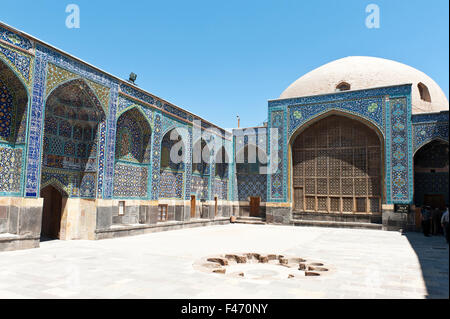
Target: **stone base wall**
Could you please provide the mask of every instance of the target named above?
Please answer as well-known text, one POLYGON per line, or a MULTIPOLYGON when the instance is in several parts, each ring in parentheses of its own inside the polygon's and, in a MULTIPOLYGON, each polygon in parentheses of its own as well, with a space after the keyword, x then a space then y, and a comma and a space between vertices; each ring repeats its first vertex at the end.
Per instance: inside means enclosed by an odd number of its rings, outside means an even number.
POLYGON ((31 237, 23 236, 0 236, 0 252, 5 251, 23 250, 24 249, 39 248, 40 246, 40 237, 35 238, 31 237))
POLYGON ((285 207, 281 205, 266 206, 266 223, 271 224, 280 224, 287 225, 291 224, 292 216, 292 211, 291 207, 285 207))
POLYGON ((0 197, 0 251, 34 248, 39 247, 40 234, 41 230, 43 199, 33 199, 10 197, 0 197))
MULTIPOLYGON (((240 201, 233 204, 233 211, 235 216, 238 217, 249 217, 250 215, 250 202, 248 201, 240 201)), ((260 203, 259 211, 259 215, 258 217, 262 218, 266 218, 266 205, 265 201, 260 203)))
POLYGON ((414 211, 412 208, 409 213, 398 213, 394 211, 394 205, 383 205, 382 212, 382 224, 383 230, 392 231, 397 231, 401 230, 408 231, 415 231, 414 218, 414 211))
MULTIPOLYGON (((190 219, 190 201, 176 200, 161 200, 157 201, 141 200, 115 200, 68 198, 63 198, 62 203, 60 235, 60 240, 75 240, 79 239, 90 240, 119 237, 129 235, 189 227, 229 223, 229 218, 232 213, 232 204, 227 201, 217 201, 217 215, 216 213, 216 201, 196 202, 196 218, 190 219), (167 204, 167 221, 159 222, 159 204, 167 204), (123 214, 119 214, 119 205, 125 204, 123 214)), ((0 197, 0 251, 34 248, 39 247, 41 231, 43 203, 43 199, 10 198, 0 197)))
POLYGON ((382 214, 373 214, 351 213, 347 213, 343 214, 339 213, 323 213, 301 212, 297 212, 293 211, 293 219, 310 220, 324 221, 339 222, 367 223, 382 224, 382 214))
MULTIPOLYGON (((216 214, 216 201, 196 201, 195 217, 191 219, 191 202, 180 200, 161 200, 157 201, 141 200, 94 200, 74 198, 63 198, 62 209, 60 239, 66 240, 83 239, 91 240, 118 237, 180 228, 229 223, 229 216, 245 217, 250 215, 250 207, 248 202, 218 201, 216 214), (159 204, 167 204, 167 221, 159 222, 159 204), (123 214, 119 214, 119 205, 121 201, 125 203, 123 214)), ((0 201, 0 251, 33 248, 39 247, 42 217, 43 199, 11 198, 2 197, 0 201)), ((383 230, 415 230, 414 206, 410 213, 395 213, 393 205, 383 205, 382 215, 354 214, 346 216, 339 214, 293 213, 290 204, 282 203, 260 203, 260 217, 265 218, 267 224, 291 225, 294 219, 301 214, 301 219, 312 220, 318 218, 325 221, 381 223, 383 230)))

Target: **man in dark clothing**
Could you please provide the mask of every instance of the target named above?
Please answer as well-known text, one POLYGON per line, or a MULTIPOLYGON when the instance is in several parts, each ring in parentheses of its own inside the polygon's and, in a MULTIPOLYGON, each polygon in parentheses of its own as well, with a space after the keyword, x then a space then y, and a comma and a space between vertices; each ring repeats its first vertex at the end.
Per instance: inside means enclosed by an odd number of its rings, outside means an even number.
POLYGON ((434 210, 432 212, 432 235, 437 235, 441 233, 441 220, 442 214, 439 208, 434 208, 434 210))
POLYGON ((444 231, 444 235, 446 239, 448 245, 449 243, 449 211, 448 206, 443 214, 441 220, 441 224, 444 231))
POLYGON ((425 236, 428 237, 430 236, 429 231, 430 233, 431 219, 431 213, 429 207, 430 206, 424 206, 421 211, 422 217, 422 229, 425 236))

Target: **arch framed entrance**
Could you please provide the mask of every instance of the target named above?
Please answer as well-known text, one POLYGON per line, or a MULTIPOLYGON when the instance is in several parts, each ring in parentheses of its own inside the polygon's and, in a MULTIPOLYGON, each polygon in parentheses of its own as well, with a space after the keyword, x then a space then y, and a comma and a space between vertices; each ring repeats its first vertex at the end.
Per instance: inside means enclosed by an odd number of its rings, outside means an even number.
POLYGON ((338 112, 331 112, 319 118, 315 119, 301 127, 291 138, 290 149, 291 171, 291 196, 293 211, 298 212, 325 213, 338 213, 381 214, 384 190, 384 151, 382 134, 374 126, 362 119, 338 112))

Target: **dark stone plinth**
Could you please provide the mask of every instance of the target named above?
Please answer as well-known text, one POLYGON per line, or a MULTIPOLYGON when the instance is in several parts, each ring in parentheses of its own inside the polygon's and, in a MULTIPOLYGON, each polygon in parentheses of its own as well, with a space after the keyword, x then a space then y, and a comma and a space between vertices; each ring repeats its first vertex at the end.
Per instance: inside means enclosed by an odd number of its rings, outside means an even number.
POLYGON ((312 221, 337 222, 360 223, 367 223, 380 224, 382 223, 382 219, 381 215, 365 214, 353 214, 331 213, 305 212, 301 212, 293 211, 292 216, 293 220, 312 221))
POLYGON ((18 231, 18 235, 24 236, 39 237, 41 232, 42 214, 42 207, 21 207, 19 211, 20 217, 19 215, 18 231))
POLYGON ((286 207, 266 207, 266 223, 271 224, 283 224, 287 225, 291 223, 291 209, 286 207))
POLYGON ((396 212, 395 213, 393 209, 383 209, 382 216, 382 222, 383 230, 392 231, 406 230, 407 228, 408 221, 409 215, 412 213, 400 213, 396 212))
POLYGON ((11 237, 4 237, 0 238, 0 252, 5 251, 23 250, 24 249, 38 248, 40 244, 40 237, 21 236, 17 236, 11 235, 11 237))
POLYGON ((147 219, 147 224, 156 224, 158 220, 159 209, 158 206, 154 205, 150 206, 149 207, 147 219))
POLYGON ((113 223, 113 220, 116 224, 118 222, 121 216, 114 216, 115 219, 113 219, 113 212, 112 207, 97 207, 96 226, 97 229, 106 229, 110 227, 113 223))

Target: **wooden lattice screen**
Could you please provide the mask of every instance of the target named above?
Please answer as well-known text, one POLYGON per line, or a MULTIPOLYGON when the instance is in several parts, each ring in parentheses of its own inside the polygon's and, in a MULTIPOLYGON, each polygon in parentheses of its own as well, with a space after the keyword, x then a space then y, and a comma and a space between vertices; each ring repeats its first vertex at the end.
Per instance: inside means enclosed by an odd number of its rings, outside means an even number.
POLYGON ((376 213, 381 211, 381 150, 379 138, 373 130, 360 122, 341 116, 333 115, 319 121, 308 128, 297 137, 293 145, 293 175, 294 197, 294 210, 299 211, 324 212, 341 212, 376 213))

